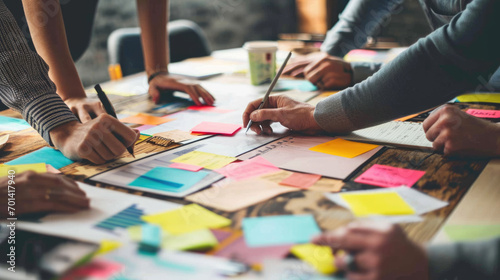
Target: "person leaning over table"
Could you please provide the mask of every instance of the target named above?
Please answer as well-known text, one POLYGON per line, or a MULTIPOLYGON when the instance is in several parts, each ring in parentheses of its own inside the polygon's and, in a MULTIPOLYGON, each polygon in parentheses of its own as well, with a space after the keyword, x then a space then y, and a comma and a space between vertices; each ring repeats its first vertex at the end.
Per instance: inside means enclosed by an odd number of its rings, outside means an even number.
MULTIPOLYGON (((101 103, 87 98, 72 58, 72 54, 68 44, 68 39, 72 39, 74 51, 77 57, 82 53, 88 45, 92 28, 92 23, 98 0, 81 0, 65 1, 64 5, 69 8, 63 16, 59 0, 23 0, 21 8, 19 1, 12 1, 6 4, 16 13, 16 18, 22 17, 22 8, 23 8, 34 46, 39 54, 50 66, 49 75, 57 87, 57 92, 74 113, 84 123, 97 116, 105 113, 101 103)), ((160 100, 160 90, 173 90, 186 92, 197 105, 201 105, 200 97, 208 105, 212 105, 214 101, 213 96, 196 82, 188 79, 170 75, 168 71, 169 55, 167 30, 168 14, 168 0, 137 0, 137 4, 146 73, 149 78, 149 94, 157 104, 160 100)))
POLYGON ((139 135, 139 133, 122 124, 111 116, 104 114, 94 120, 81 124, 68 107, 56 93, 56 88, 48 75, 48 67, 41 57, 30 50, 20 30, 4 4, 3 0, 0 0, 0 100, 9 107, 21 113, 23 117, 43 138, 46 142, 60 150, 67 157, 74 160, 87 159, 98 165, 119 156, 125 152, 126 148, 134 144, 139 135), (117 137, 121 137, 123 142, 119 141, 117 137))
MULTIPOLYGON (((500 22, 500 0, 473 0, 462 13, 457 14, 451 21, 419 41, 368 79, 323 100, 314 107, 282 96, 271 96, 265 109, 256 110, 262 100, 256 100, 250 103, 243 114, 243 122, 245 127, 251 118, 254 123, 251 129, 259 134, 263 131, 267 133, 271 132, 270 121, 279 122, 289 129, 311 133, 344 133, 375 125, 430 108, 446 102, 459 94, 475 88, 480 82, 482 77, 487 77, 500 66, 500 38, 497 33, 500 22)), ((427 138, 432 141, 435 149, 449 155, 469 154, 495 156, 500 155, 500 125, 490 124, 480 119, 467 116, 448 107, 444 107, 428 119, 424 125, 427 138), (449 120, 458 118, 459 122, 454 125, 449 120), (446 132, 441 129, 446 127, 451 133, 446 132)))
MULTIPOLYGON (((315 53, 299 59, 289 64, 283 74, 298 77, 303 77, 324 89, 331 89, 335 88, 342 89, 362 81, 375 73, 382 67, 382 63, 358 62, 349 63, 340 58, 353 49, 361 48, 367 41, 367 36, 375 36, 388 21, 392 14, 399 12, 404 0, 350 0, 347 6, 340 16, 339 20, 327 34, 324 42, 321 47, 321 53, 315 53)), ((472 0, 419 0, 432 30, 435 30, 450 22, 453 16, 463 11, 472 0)), ((500 89, 500 67, 491 78, 488 85, 481 85, 491 91, 500 89)))
POLYGON ((348 280, 390 280, 394 279, 417 280, 438 280, 443 279, 454 280, 479 279, 483 280, 494 279, 500 279, 500 237, 495 239, 475 242, 432 245, 426 248, 410 240, 399 226, 376 222, 354 222, 340 229, 325 233, 313 239, 313 243, 331 247, 335 253, 342 249, 345 254, 336 254, 335 265, 341 271, 345 271, 348 280))

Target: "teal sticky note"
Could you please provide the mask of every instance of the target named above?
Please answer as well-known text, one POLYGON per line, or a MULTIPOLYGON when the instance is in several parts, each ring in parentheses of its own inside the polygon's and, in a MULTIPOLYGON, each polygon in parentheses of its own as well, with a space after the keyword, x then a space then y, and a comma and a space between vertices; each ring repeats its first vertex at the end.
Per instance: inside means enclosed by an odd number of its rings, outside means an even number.
POLYGON ((28 154, 6 163, 8 165, 30 164, 37 163, 44 163, 49 164, 55 168, 59 169, 75 162, 65 157, 60 151, 47 147, 43 147, 43 148, 28 154))
POLYGON ((306 80, 279 80, 273 91, 297 90, 305 92, 315 91, 319 89, 315 86, 315 85, 310 82, 306 80))
POLYGON ((281 216, 274 216, 247 218, 244 218, 242 226, 243 228, 245 240, 249 247, 257 247, 279 245, 288 244, 305 243, 310 242, 312 237, 321 233, 321 232, 313 216, 311 215, 285 215, 281 216))
POLYGON ((14 118, 2 116, 0 116, 0 131, 18 131, 26 129, 31 127, 25 120, 21 119, 14 118))
POLYGON ((162 167, 155 167, 129 184, 131 186, 174 192, 180 192, 185 190, 197 183, 209 174, 208 172, 204 171, 193 172, 174 168, 162 167))
POLYGON ((140 250, 146 251, 150 252, 159 250, 162 240, 162 235, 161 228, 158 226, 150 224, 146 224, 141 227, 141 233, 140 250))

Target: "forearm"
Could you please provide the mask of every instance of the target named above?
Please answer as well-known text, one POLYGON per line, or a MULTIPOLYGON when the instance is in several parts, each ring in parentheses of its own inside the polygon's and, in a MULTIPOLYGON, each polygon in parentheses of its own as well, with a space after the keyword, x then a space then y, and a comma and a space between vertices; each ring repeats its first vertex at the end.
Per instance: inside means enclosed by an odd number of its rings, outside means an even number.
POLYGON ((168 48, 168 36, 166 27, 168 20, 168 0, 137 0, 137 3, 139 22, 141 29, 141 38, 146 72, 148 76, 159 71, 168 72, 169 55, 168 48))
POLYGON ((63 100, 70 98, 84 98, 86 95, 70 53, 60 7, 59 0, 23 0, 23 5, 28 24, 35 47, 38 53, 47 63, 50 67, 49 72, 49 77, 53 80, 57 87, 57 92, 63 100), (46 15, 43 22, 40 21, 40 14, 46 15))
POLYGON ((74 115, 55 92, 55 87, 47 75, 48 67, 46 63, 35 53, 30 50, 23 36, 11 14, 10 14, 2 1, 0 1, 0 98, 4 104, 17 111, 21 112, 24 118, 33 127, 38 131, 47 142, 51 143, 49 132, 54 128, 62 124, 72 121, 78 121, 74 115))
POLYGON ((368 36, 372 36, 379 32, 384 23, 394 14, 405 0, 350 0, 345 9, 339 17, 339 21, 335 25, 327 34, 324 42, 321 47, 321 50, 330 54, 330 55, 342 57, 351 50, 362 47, 366 42, 368 36))
POLYGON ((493 240, 470 243, 461 243, 442 245, 430 246, 427 251, 429 263, 429 277, 431 280, 438 279, 500 279, 500 239, 493 240))
POLYGON ((464 12, 456 16, 449 25, 439 29, 418 42, 367 80, 328 98, 318 104, 315 113, 315 119, 323 129, 333 132, 347 132, 391 120, 441 104, 466 91, 473 90, 479 83, 479 77, 486 77, 495 71, 500 63, 500 55, 497 51, 500 47, 496 29, 500 24, 498 15, 500 8, 500 3, 495 0, 476 0, 469 4, 464 12), (333 112, 332 108, 343 108, 333 112))

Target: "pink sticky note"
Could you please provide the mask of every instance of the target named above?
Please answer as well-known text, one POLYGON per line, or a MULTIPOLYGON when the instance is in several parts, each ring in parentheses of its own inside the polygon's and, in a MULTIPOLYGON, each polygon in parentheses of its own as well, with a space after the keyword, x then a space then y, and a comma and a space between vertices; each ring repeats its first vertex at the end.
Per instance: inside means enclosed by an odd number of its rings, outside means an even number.
POLYGON ((64 276, 61 280, 74 280, 87 278, 98 279, 108 279, 114 274, 121 270, 123 267, 121 264, 113 262, 101 260, 93 260, 93 261, 83 266, 74 269, 64 276))
POLYGON ((383 187, 399 187, 403 185, 410 187, 414 185, 425 173, 425 171, 421 171, 394 167, 382 165, 375 164, 366 171, 361 175, 354 180, 355 182, 360 183, 383 187))
POLYGON ((306 189, 310 187, 316 183, 321 177, 321 175, 314 174, 294 173, 293 174, 281 181, 279 184, 284 185, 295 187, 303 189, 306 189))
POLYGON ((140 131, 141 133, 141 131, 149 129, 155 127, 154 125, 143 125, 141 126, 134 129, 136 129, 140 131))
POLYGON ((203 167, 189 164, 181 163, 173 163, 168 167, 173 168, 180 169, 195 172, 199 171, 204 168, 203 167))
POLYGON ((46 168, 48 173, 59 174, 62 172, 60 171, 59 170, 54 168, 52 165, 48 164, 46 164, 46 168))
POLYGON ((190 110, 201 111, 205 112, 220 113, 225 113, 233 111, 233 110, 219 108, 212 106, 203 105, 199 106, 190 106, 186 109, 190 110))
POLYGON ((215 170, 217 172, 221 174, 230 179, 237 181, 259 176, 265 174, 280 171, 280 169, 262 157, 258 156, 249 160, 238 162, 232 163, 222 168, 215 170))
POLYGON ((473 116, 481 118, 500 118, 500 110, 492 110, 474 109, 469 109, 465 112, 473 116))
POLYGON ((230 136, 234 135, 237 131, 241 129, 241 125, 223 123, 211 122, 202 122, 196 126, 190 131, 194 133, 211 134, 218 134, 230 136))

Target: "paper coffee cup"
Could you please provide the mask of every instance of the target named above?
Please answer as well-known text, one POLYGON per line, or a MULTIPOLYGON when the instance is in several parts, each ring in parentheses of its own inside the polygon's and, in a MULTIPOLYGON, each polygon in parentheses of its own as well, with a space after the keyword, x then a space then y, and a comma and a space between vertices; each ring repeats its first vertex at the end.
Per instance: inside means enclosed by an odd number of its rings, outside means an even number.
POLYGON ((260 85, 266 83, 270 83, 276 74, 276 52, 278 49, 278 45, 276 42, 268 41, 252 41, 244 44, 243 48, 248 51, 251 85, 260 85))

